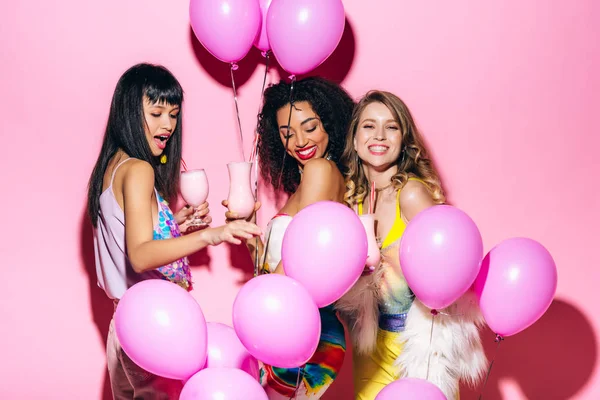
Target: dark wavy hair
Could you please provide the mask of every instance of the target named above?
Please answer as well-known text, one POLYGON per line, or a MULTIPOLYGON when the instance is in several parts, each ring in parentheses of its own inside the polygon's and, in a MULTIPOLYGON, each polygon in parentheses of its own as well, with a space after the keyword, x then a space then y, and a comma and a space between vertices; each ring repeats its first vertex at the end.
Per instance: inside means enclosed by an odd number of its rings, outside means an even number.
MULTIPOLYGON (((258 117, 258 146, 259 164, 263 179, 271 184, 275 190, 282 190, 289 194, 294 193, 300 182, 300 175, 296 159, 286 155, 285 148, 281 140, 277 120, 277 112, 283 107, 290 107, 290 92, 291 84, 282 80, 277 84, 271 86, 265 90, 263 106, 258 117)), ((324 129, 330 138, 327 153, 343 174, 344 168, 340 161, 344 149, 346 136, 355 104, 351 97, 342 87, 335 83, 320 77, 310 77, 298 81, 294 83, 292 98, 292 103, 305 101, 309 103, 320 119, 324 129)))
POLYGON ((122 75, 117 84, 113 95, 107 124, 101 150, 89 181, 88 190, 88 215, 94 227, 96 227, 99 213, 99 201, 102 191, 104 176, 107 167, 110 161, 119 149, 123 150, 130 157, 146 161, 153 166, 155 175, 155 186, 161 195, 170 200, 176 196, 179 182, 179 178, 182 148, 182 111, 178 113, 176 127, 163 152, 167 157, 167 163, 163 164, 152 153, 145 134, 146 121, 144 115, 143 106, 144 96, 148 97, 151 103, 164 103, 181 107, 183 100, 183 90, 180 84, 170 71, 161 66, 144 63, 133 66, 122 75))

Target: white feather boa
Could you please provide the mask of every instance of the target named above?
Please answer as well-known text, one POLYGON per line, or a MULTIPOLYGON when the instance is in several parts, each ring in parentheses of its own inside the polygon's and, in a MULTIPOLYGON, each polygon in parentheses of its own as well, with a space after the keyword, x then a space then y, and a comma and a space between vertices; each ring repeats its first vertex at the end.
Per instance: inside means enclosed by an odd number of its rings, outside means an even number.
POLYGON ((378 303, 379 295, 379 287, 383 272, 383 268, 379 268, 372 274, 361 277, 355 285, 341 298, 335 304, 335 308, 340 312, 340 316, 345 320, 348 326, 353 345, 353 351, 358 354, 369 354, 373 352, 376 346, 376 342, 378 329, 379 311, 378 303))
POLYGON ((432 315, 430 309, 426 307, 419 301, 415 300, 408 313, 405 330, 401 332, 398 340, 405 345, 396 363, 400 372, 400 377, 428 378, 429 381, 437 385, 444 393, 448 400, 453 400, 458 398, 460 380, 474 386, 481 380, 487 368, 487 361, 478 330, 484 322, 473 293, 468 292, 455 303, 449 307, 441 311, 435 318, 432 332, 432 315))
MULTIPOLYGON (((444 393, 448 400, 454 400, 458 398, 460 380, 474 386, 481 380, 487 368, 487 361, 479 334, 479 329, 484 322, 475 298, 471 292, 467 292, 462 298, 436 316, 432 333, 432 312, 416 298, 408 313, 404 332, 400 332, 399 341, 405 346, 396 362, 399 372, 399 377, 411 377, 424 379, 427 375, 429 381, 437 385, 444 393)), ((336 308, 348 324, 355 353, 368 354, 373 351, 376 345, 379 312, 378 307, 379 292, 378 287, 382 278, 381 267, 374 274, 360 278, 353 288, 336 303, 336 308)))

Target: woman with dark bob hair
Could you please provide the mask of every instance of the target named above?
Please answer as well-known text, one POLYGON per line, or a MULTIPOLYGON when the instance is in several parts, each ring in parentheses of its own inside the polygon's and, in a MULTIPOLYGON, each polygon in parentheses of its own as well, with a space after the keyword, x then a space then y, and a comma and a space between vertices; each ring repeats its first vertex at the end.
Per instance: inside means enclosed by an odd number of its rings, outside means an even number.
MULTIPOLYGON (((129 288, 144 280, 157 279, 169 281, 188 291, 192 290, 192 279, 187 257, 208 246, 214 246, 224 242, 236 244, 242 239, 262 234, 257 226, 245 221, 188 233, 189 223, 194 216, 211 223, 207 202, 196 209, 186 206, 173 214, 168 202, 176 197, 181 166, 183 89, 171 72, 162 66, 143 63, 133 66, 123 73, 114 90, 104 137, 95 166, 90 176, 88 192, 88 212, 93 228, 97 283, 116 306, 129 288)), ((109 326, 106 351, 111 388, 115 399, 142 399, 150 400, 179 398, 183 385, 181 381, 157 376, 138 366, 123 350, 112 319, 109 326)), ((170 343, 165 342, 163 351, 168 352, 170 343)))
MULTIPOLYGON (((265 246, 256 240, 248 240, 247 245, 252 257, 258 257, 261 273, 284 273, 281 261, 281 248, 284 232, 293 217, 306 206, 321 201, 344 202, 345 185, 340 161, 344 148, 346 135, 354 106, 354 102, 344 89, 338 85, 322 78, 312 77, 295 82, 290 103, 291 85, 283 81, 265 90, 263 107, 259 115, 258 130, 259 137, 258 146, 259 161, 262 177, 276 190, 283 190, 290 198, 267 226, 265 246)), ((261 371, 261 380, 270 399, 319 399, 334 380, 342 367, 346 347, 343 327, 332 306, 320 309, 321 323, 321 336, 317 351, 304 367, 285 369, 264 365, 261 371)), ((227 211, 226 216, 229 221, 237 219, 237 215, 227 211)), ((256 219, 254 214, 248 220, 256 219)))

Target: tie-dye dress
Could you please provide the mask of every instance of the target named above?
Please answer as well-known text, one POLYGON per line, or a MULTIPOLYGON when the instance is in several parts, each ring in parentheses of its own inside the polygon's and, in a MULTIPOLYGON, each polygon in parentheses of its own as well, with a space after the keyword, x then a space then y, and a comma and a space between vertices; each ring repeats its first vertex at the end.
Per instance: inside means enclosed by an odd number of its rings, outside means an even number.
MULTIPOLYGON (((329 387, 337 376, 343 364, 346 348, 344 329, 332 305, 320 309, 321 323, 321 335, 317 350, 305 366, 298 368, 279 368, 267 365, 263 365, 261 369, 261 382, 271 400, 290 399, 319 399, 329 387)), ((279 214, 269 222, 266 234, 265 254, 262 264, 261 273, 270 273, 274 271, 281 259, 281 246, 284 233, 292 218, 286 215, 279 214)))

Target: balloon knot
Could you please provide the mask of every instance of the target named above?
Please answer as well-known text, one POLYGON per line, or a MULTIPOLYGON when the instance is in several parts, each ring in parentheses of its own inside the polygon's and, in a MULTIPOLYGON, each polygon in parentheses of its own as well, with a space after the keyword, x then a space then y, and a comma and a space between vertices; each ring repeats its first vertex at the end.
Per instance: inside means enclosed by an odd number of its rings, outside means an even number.
POLYGON ((435 316, 439 314, 439 312, 437 310, 433 309, 432 308, 431 313, 434 317, 435 316))
POLYGON ((264 58, 268 58, 270 54, 270 50, 266 50, 268 51, 262 51, 261 54, 264 58))
POLYGON ((238 70, 239 66, 235 63, 231 63, 231 69, 234 71, 238 70))
POLYGON ((504 337, 500 336, 502 335, 497 334, 495 340, 495 342, 499 342, 504 340, 504 337))
POLYGON ((289 76, 289 78, 292 82, 296 81, 296 76, 297 75, 293 74, 289 76))

